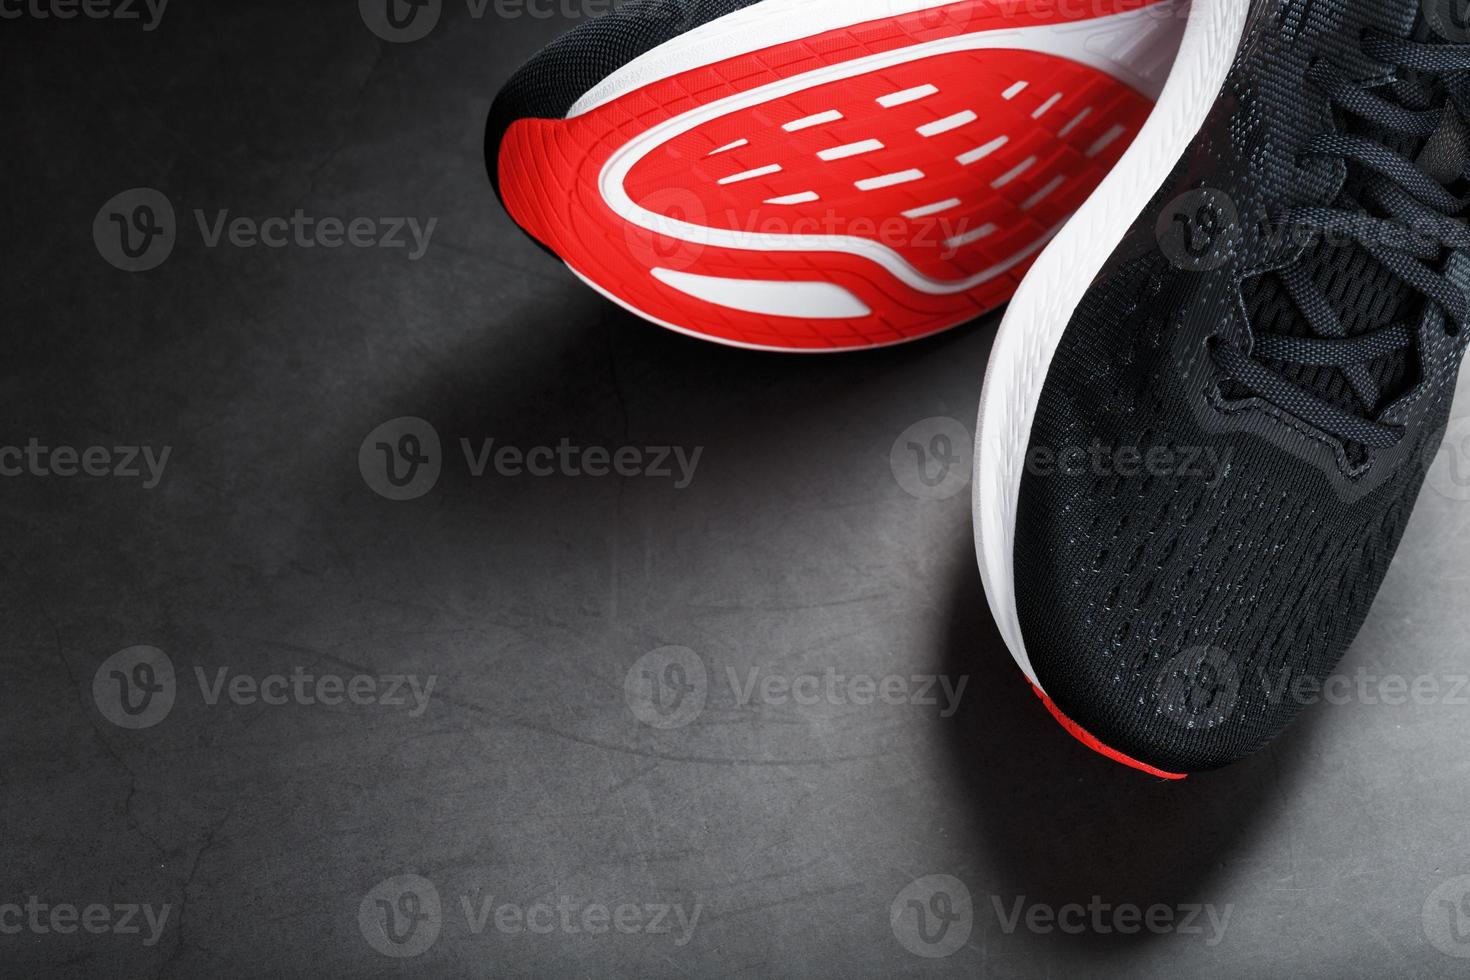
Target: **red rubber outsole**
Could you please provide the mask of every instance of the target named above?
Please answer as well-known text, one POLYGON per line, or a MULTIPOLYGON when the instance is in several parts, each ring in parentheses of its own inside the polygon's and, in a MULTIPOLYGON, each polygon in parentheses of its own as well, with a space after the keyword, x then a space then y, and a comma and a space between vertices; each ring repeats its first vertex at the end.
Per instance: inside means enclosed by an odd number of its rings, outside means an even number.
POLYGON ((1186 779, 1189 774, 1179 774, 1167 772, 1137 760, 1107 746, 1065 715, 1051 699, 1039 687, 1032 683, 1032 688, 1058 723, 1077 740, 1090 749, 1115 762, 1158 778, 1176 781, 1186 779))
MULTIPOLYGON (((776 350, 830 351, 881 346, 923 337, 973 319, 1007 302, 1037 254, 1117 162, 1150 112, 1152 100, 1103 71, 1042 51, 935 43, 1003 29, 1064 23, 1079 18, 1067 0, 1039 0, 1025 5, 969 1, 832 31, 659 79, 572 119, 518 119, 501 140, 498 164, 502 199, 513 218, 595 288, 648 320, 723 343, 776 350), (861 58, 899 52, 868 71, 825 71, 861 58)), ((1145 8, 1158 0, 1099 0, 1086 6, 1088 18, 1145 8)))

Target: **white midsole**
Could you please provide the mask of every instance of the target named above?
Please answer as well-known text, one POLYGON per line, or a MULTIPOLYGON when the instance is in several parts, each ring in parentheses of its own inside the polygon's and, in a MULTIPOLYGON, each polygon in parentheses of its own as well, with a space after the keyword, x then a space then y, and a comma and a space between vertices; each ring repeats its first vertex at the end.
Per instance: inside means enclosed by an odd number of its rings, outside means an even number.
POLYGON ((1074 313, 1099 272, 1197 135, 1227 78, 1243 33, 1250 5, 1246 0, 1195 0, 1180 52, 1155 110, 1117 166, 1040 257, 1018 291, 998 331, 983 388, 977 432, 974 490, 975 533, 981 574, 994 618, 1016 662, 1038 688, 1042 687, 1028 655, 1020 626, 1015 594, 1014 559, 1017 504, 1032 427, 1051 362, 1074 313))
MULTIPOLYGON (((569 118, 585 114, 653 82, 730 58, 855 25, 953 5, 957 0, 766 0, 701 25, 631 61, 583 95, 567 114, 569 118)), ((1145 59, 1130 49, 1128 33, 1125 29, 1113 44, 1110 65, 1102 69, 1155 98, 1170 62, 1145 59)), ((1145 14, 1152 19, 1182 18, 1182 0, 1163 0, 1153 6, 1119 16, 1145 14)), ((1057 25, 1060 29, 1095 34, 1097 22, 1112 19, 1104 16, 1057 25)), ((1011 35, 1031 28, 1018 28, 986 32, 1000 36, 1011 35)))

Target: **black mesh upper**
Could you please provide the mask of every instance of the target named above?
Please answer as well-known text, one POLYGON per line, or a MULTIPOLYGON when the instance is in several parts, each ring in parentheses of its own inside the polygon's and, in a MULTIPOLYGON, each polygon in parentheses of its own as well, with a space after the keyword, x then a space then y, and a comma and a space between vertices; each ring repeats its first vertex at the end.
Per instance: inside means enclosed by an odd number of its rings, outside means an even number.
POLYGON ((629 0, 618 4, 614 11, 584 24, 548 45, 510 78, 493 103, 487 125, 485 151, 489 176, 499 195, 497 163, 500 143, 509 127, 520 118, 563 119, 576 101, 608 76, 654 48, 705 23, 754 4, 762 0, 629 0))
POLYGON ((1070 717, 1120 751, 1168 771, 1189 772, 1215 768, 1254 751, 1278 733, 1297 712, 1301 678, 1326 678, 1358 632, 1387 570, 1448 413, 1448 397, 1419 435, 1426 443, 1380 487, 1359 501, 1344 500, 1315 467, 1256 436, 1204 431, 1184 406, 1188 397, 1173 367, 1172 316, 1186 298, 1169 292, 1166 262, 1141 262, 1091 294, 1058 353, 1033 431, 1032 447, 1135 447, 1144 458, 1153 450, 1173 452, 1175 464, 1133 478, 1093 469, 1071 476, 1034 466, 1023 481, 1014 558, 1020 618, 1030 658, 1046 691, 1070 717))
MULTIPOLYGON (((1050 367, 1034 425, 1018 508, 1014 563, 1018 612, 1029 656, 1043 687, 1065 714, 1113 748, 1169 772, 1213 769, 1257 750, 1285 727, 1311 697, 1310 683, 1332 672, 1369 613, 1443 434, 1465 341, 1446 336, 1440 315, 1354 248, 1337 245, 1311 251, 1265 236, 1257 219, 1291 207, 1339 202, 1350 188, 1348 167, 1300 164, 1299 147, 1334 126, 1334 113, 1303 77, 1321 48, 1354 43, 1366 26, 1407 37, 1419 10, 1418 0, 1255 0, 1239 60, 1206 126, 1075 313, 1050 367), (1301 422, 1290 410, 1230 389, 1210 352, 1216 342, 1248 349, 1253 329, 1292 334, 1298 313, 1275 283, 1274 270, 1296 262, 1312 275, 1353 331, 1406 320, 1425 336, 1422 365, 1397 361, 1373 366, 1385 384, 1401 388, 1427 377, 1424 396, 1396 410, 1408 436, 1391 451, 1354 448, 1301 422), (1242 215, 1236 246, 1223 269, 1184 269, 1159 247, 1160 220, 1180 198, 1205 188, 1226 194, 1242 215), (1102 461, 1058 465, 1059 453, 1093 448, 1102 461)), ((1309 389, 1340 401, 1354 397, 1340 379, 1325 371, 1298 379, 1309 389)))

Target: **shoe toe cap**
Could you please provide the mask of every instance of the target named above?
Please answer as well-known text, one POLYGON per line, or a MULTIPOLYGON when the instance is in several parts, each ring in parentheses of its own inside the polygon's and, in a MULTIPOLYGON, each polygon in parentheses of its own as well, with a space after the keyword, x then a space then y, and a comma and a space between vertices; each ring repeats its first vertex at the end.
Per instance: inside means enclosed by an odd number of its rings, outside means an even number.
POLYGON ((1126 650, 1124 656, 1060 657, 1050 651, 1038 650, 1035 660, 1039 693, 1056 719, 1078 740, 1113 760, 1164 778, 1217 769, 1253 753, 1290 719, 1291 707, 1283 702, 1274 703, 1248 682, 1244 662, 1219 646, 1201 645, 1174 651, 1126 650))

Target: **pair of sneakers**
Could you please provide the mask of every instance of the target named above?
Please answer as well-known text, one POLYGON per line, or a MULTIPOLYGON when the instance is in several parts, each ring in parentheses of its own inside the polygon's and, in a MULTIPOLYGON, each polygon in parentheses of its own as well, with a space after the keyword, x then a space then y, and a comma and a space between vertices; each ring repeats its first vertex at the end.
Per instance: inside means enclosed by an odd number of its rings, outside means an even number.
POLYGON ((1470 317, 1470 32, 1460 0, 697 0, 634 0, 558 40, 514 76, 492 107, 486 150, 494 188, 515 221, 595 289, 653 323, 723 343, 782 351, 838 351, 900 343, 954 327, 1009 302, 984 382, 975 462, 975 531, 984 587, 1004 641, 1046 706, 1076 738, 1117 761, 1165 779, 1220 767, 1260 749, 1290 722, 1305 699, 1293 693, 1331 673, 1365 621, 1447 427, 1470 317))

